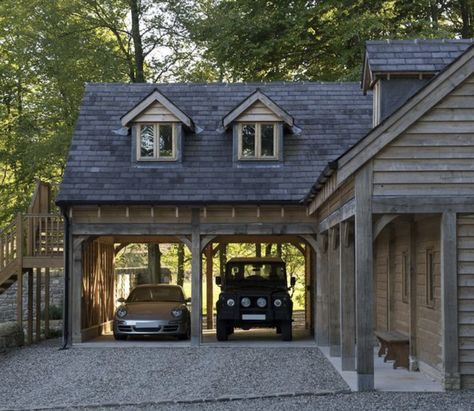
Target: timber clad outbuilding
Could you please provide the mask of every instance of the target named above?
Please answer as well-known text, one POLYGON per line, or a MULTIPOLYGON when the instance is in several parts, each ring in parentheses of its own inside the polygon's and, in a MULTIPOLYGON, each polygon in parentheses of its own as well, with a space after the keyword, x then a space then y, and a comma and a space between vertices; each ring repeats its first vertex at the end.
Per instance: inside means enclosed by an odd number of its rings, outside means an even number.
POLYGON ((474 386, 474 48, 471 40, 368 41, 363 67, 362 84, 350 83, 182 84, 88 84, 57 202, 65 214, 67 231, 67 265, 69 292, 67 335, 74 344, 98 334, 113 317, 113 302, 105 290, 113 272, 114 245, 135 242, 183 242, 192 251, 192 344, 201 342, 202 254, 212 255, 212 244, 238 242, 297 243, 305 256, 307 276, 308 319, 318 345, 329 347, 330 355, 341 357, 342 369, 356 371, 360 390, 374 389, 374 332, 396 333, 409 341, 409 369, 429 374, 450 389, 474 386))

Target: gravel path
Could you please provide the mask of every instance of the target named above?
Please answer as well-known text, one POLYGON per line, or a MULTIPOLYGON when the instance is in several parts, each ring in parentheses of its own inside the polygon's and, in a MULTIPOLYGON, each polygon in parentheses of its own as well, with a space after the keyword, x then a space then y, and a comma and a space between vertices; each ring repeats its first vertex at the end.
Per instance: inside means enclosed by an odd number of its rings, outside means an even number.
MULTIPOLYGON (((259 396, 293 393, 315 393, 348 391, 347 385, 319 351, 314 348, 204 348, 75 348, 59 352, 57 340, 13 351, 0 356, 0 409, 30 408, 55 408, 77 406, 108 406, 115 409, 118 404, 130 404, 130 409, 135 409, 141 404, 146 407, 168 400, 190 400, 252 395, 259 396)), ((175 409, 197 406, 218 407, 209 409, 220 409, 228 402, 221 402, 220 405, 204 404, 177 405, 175 409)), ((168 402, 166 409, 172 407, 168 402)))

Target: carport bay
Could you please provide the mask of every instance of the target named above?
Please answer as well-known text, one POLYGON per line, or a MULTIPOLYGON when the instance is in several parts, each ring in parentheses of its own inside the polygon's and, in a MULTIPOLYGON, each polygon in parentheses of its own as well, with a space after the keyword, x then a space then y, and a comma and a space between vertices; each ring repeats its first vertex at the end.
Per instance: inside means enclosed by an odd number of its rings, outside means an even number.
POLYGON ((253 243, 292 244, 300 250, 305 260, 305 322, 308 329, 314 329, 314 304, 316 248, 314 217, 308 215, 305 207, 293 205, 283 206, 180 206, 157 206, 149 205, 133 206, 76 206, 68 208, 68 240, 67 258, 69 275, 66 331, 65 336, 68 344, 82 342, 100 335, 109 329, 114 312, 113 293, 109 291, 113 285, 113 263, 117 244, 138 243, 184 243, 191 252, 192 277, 191 282, 191 343, 198 346, 202 341, 202 308, 204 300, 207 313, 206 323, 212 327, 211 309, 215 303, 213 299, 212 257, 216 254, 222 244, 235 243, 253 243), (202 292, 204 272, 206 280, 206 293, 202 292), (207 260, 203 267, 203 254, 207 260))

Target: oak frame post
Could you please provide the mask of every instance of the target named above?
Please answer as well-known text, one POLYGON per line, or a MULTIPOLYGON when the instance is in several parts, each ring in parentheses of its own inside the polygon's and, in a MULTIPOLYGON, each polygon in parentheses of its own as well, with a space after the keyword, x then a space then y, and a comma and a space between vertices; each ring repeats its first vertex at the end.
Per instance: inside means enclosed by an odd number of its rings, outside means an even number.
POLYGON ((458 330, 458 308, 457 275, 457 217, 455 212, 450 211, 446 211, 442 213, 441 224, 441 245, 440 249, 441 253, 441 317, 442 321, 441 325, 442 335, 442 354, 444 369, 443 381, 445 389, 460 389, 459 359, 458 330))
POLYGON ((330 229, 328 252, 329 292, 329 334, 330 356, 337 357, 341 357, 340 324, 340 272, 339 249, 340 244, 339 239, 339 227, 335 226, 330 229))
POLYGON ((409 226, 409 266, 410 270, 409 275, 409 367, 410 371, 418 371, 417 349, 416 345, 417 335, 417 317, 416 313, 417 309, 417 278, 416 255, 416 222, 412 219, 409 226))
POLYGON ((316 258, 316 274, 317 278, 316 283, 316 330, 315 335, 317 344, 321 346, 329 346, 329 323, 328 300, 328 266, 327 247, 328 249, 327 233, 322 233, 317 238, 318 246, 318 250, 316 258))
POLYGON ((41 299, 42 277, 42 269, 38 267, 35 269, 36 273, 36 282, 35 287, 36 285, 35 306, 35 342, 39 342, 41 339, 41 299))
POLYGON ((71 256, 71 267, 70 290, 70 300, 69 321, 70 327, 69 334, 73 344, 82 342, 82 287, 83 265, 83 243, 86 237, 80 237, 74 238, 71 244, 72 251, 71 256))
POLYGON ((340 313, 341 367, 343 371, 355 371, 355 274, 355 254, 353 234, 353 223, 349 221, 340 222, 340 245, 339 249, 340 271, 340 313))
POLYGON ((373 241, 372 212, 372 164, 368 163, 357 172, 355 179, 355 265, 356 292, 355 296, 356 316, 356 364, 358 391, 369 391, 374 389, 374 370, 373 309, 374 296, 373 275, 373 241))
POLYGON ((213 261, 212 242, 205 248, 206 264, 206 329, 212 329, 213 327, 213 279, 213 261))
POLYGON ((202 310, 202 262, 201 245, 200 222, 200 210, 196 208, 192 208, 192 229, 191 246, 192 262, 191 299, 192 312, 191 313, 191 346, 199 346, 201 342, 202 328, 202 318, 201 314, 202 310))

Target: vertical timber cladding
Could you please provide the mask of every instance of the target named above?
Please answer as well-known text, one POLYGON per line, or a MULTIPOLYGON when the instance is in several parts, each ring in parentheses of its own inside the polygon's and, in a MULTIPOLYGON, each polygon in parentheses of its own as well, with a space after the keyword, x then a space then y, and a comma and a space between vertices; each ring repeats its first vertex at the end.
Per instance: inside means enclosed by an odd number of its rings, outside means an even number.
POLYGON ((113 241, 109 242, 101 239, 90 241, 86 241, 83 245, 83 264, 82 287, 82 322, 81 326, 82 330, 97 327, 99 333, 99 327, 113 319, 114 309, 114 246, 113 241))
POLYGON ((461 388, 474 388, 474 214, 466 215, 458 215, 457 226, 457 248, 458 270, 458 324, 459 346, 459 369, 461 376, 461 388))
POLYGON ((472 103, 474 84, 474 75, 462 84, 383 150, 375 156, 374 165, 373 192, 375 196, 392 196, 396 195, 407 196, 438 195, 474 195, 474 165, 474 107, 472 103))
POLYGON ((443 370, 442 348, 441 307, 442 303, 441 298, 440 248, 440 216, 424 218, 417 220, 415 235, 416 251, 415 263, 416 267, 416 277, 417 281, 416 288, 417 299, 416 310, 416 335, 417 357, 419 364, 421 370, 438 378, 443 370), (427 303, 427 253, 432 253, 433 258, 434 280, 434 300, 432 304, 427 303))

